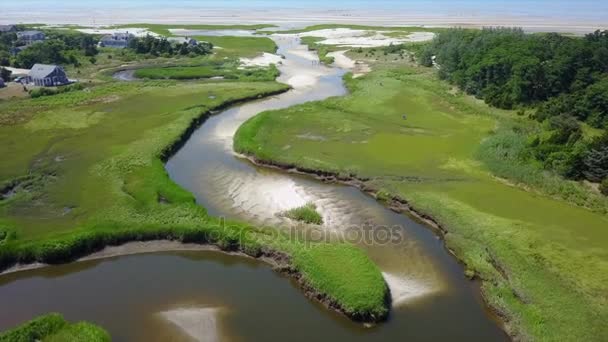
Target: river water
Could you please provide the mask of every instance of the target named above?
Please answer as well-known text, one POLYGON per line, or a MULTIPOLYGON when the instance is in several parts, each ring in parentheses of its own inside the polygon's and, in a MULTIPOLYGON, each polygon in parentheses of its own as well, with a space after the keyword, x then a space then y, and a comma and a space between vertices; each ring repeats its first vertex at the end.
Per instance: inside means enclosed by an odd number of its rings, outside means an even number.
MULTIPOLYGON (((233 134, 243 122, 260 112, 346 94, 342 82, 343 70, 319 65, 315 56, 293 36, 275 36, 281 54, 285 56, 279 81, 291 84, 294 89, 284 94, 234 107, 209 118, 167 164, 166 168, 172 179, 195 195, 199 204, 207 208, 210 214, 270 226, 290 227, 294 224, 276 214, 313 201, 325 219, 319 230, 339 234, 351 229, 364 227, 373 231, 388 227, 397 240, 390 243, 372 243, 361 241, 360 245, 381 269, 391 290, 393 305, 390 321, 373 328, 365 328, 306 299, 295 285, 257 261, 213 252, 184 252, 150 254, 84 262, 10 274, 0 277, 0 330, 46 312, 57 310, 72 320, 90 320, 108 329, 116 341, 157 341, 174 340, 195 341, 240 340, 279 341, 288 340, 412 340, 499 341, 508 339, 484 306, 476 284, 465 279, 462 268, 445 249, 442 242, 426 227, 405 216, 390 211, 355 188, 319 182, 310 178, 254 166, 233 153, 233 134)), ((310 134, 304 138, 317 139, 310 134)))

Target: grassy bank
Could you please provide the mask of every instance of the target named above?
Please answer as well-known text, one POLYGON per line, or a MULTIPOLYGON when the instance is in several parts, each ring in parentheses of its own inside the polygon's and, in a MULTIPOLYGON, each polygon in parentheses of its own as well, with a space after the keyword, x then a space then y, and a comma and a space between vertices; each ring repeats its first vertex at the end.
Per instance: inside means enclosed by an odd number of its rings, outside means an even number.
POLYGON ((259 229, 243 223, 222 221, 207 215, 206 210, 195 203, 194 197, 171 181, 165 172, 163 162, 211 112, 235 102, 253 99, 286 91, 288 86, 274 82, 232 82, 220 83, 160 81, 144 81, 128 83, 109 83, 82 90, 40 98, 0 102, 0 150, 4 158, 0 168, 0 270, 18 263, 43 262, 50 263, 68 262, 107 246, 129 242, 162 239, 212 244, 227 250, 238 250, 254 256, 286 256, 288 272, 297 277, 310 296, 318 298, 355 319, 373 321, 385 318, 388 312, 387 289, 380 272, 361 251, 350 245, 310 245, 278 233, 275 229, 259 229))
POLYGON ((368 179, 368 185, 388 196, 407 200, 414 208, 431 216, 443 227, 447 244, 483 282, 482 289, 489 304, 506 319, 510 334, 522 339, 559 341, 568 340, 602 340, 608 338, 608 331, 604 323, 608 318, 608 256, 604 248, 608 243, 608 219, 603 215, 562 200, 560 196, 545 195, 543 189, 531 191, 511 184, 495 176, 496 168, 485 165, 483 154, 498 128, 516 118, 516 113, 493 109, 460 93, 437 79, 433 71, 405 66, 403 60, 389 55, 390 61, 376 66, 376 71, 357 79, 345 78, 351 94, 345 97, 300 105, 288 109, 263 113, 246 122, 235 135, 235 148, 262 161, 368 179), (309 135, 324 137, 318 140, 301 138, 309 135))
POLYGON ((60 314, 48 314, 23 324, 20 326, 0 334, 0 341, 5 342, 30 342, 34 341, 47 342, 110 342, 110 336, 102 329, 87 322, 71 323, 67 322, 60 314))
POLYGON ((192 66, 158 67, 144 68, 135 70, 135 76, 139 78, 152 79, 167 79, 186 80, 219 77, 228 80, 253 81, 274 81, 280 74, 278 70, 275 66, 265 67, 254 67, 244 68, 240 67, 240 63, 236 61, 231 62, 219 61, 208 61, 202 65, 192 66))

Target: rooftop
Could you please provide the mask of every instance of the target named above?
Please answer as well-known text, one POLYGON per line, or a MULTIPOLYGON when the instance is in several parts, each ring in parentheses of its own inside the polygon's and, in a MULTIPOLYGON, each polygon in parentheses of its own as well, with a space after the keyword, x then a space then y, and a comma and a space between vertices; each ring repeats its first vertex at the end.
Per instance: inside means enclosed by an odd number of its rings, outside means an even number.
POLYGON ((54 72, 57 68, 61 69, 61 67, 54 65, 39 64, 35 64, 32 68, 29 73, 29 76, 36 79, 48 77, 47 76, 54 72))

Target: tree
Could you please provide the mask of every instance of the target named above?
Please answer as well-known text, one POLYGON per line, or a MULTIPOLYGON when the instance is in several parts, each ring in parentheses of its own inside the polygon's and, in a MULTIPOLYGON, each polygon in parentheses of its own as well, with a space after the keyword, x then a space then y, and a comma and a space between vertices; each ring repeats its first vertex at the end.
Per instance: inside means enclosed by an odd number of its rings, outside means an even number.
POLYGON ((584 177, 591 181, 599 182, 608 177, 608 131, 603 136, 597 139, 592 143, 583 160, 586 169, 583 171, 584 177))
POLYGON ((64 54, 66 50, 66 45, 62 41, 56 40, 49 40, 33 44, 18 54, 14 65, 25 68, 31 68, 35 63, 56 64, 61 64, 66 62, 67 60, 64 54))

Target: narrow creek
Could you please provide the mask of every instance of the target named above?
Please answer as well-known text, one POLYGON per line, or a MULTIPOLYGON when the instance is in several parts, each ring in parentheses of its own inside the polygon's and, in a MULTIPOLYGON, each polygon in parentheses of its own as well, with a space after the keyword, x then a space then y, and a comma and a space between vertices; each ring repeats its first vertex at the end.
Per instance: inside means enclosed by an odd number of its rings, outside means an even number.
POLYGON ((359 244, 380 267, 391 290, 393 305, 390 321, 373 328, 365 328, 306 299, 295 285, 258 261, 212 252, 168 252, 89 261, 10 274, 0 277, 0 330, 49 311, 61 312, 70 320, 90 320, 108 329, 116 341, 147 341, 182 340, 186 341, 291 340, 408 340, 500 341, 509 339, 486 310, 476 285, 464 278, 462 266, 445 250, 442 242, 427 228, 404 215, 394 213, 357 189, 347 186, 323 183, 310 178, 255 166, 233 153, 233 135, 243 122, 261 112, 346 94, 342 81, 344 70, 318 65, 318 59, 294 36, 275 36, 281 54, 285 56, 279 81, 291 84, 294 89, 284 94, 234 107, 210 117, 165 166, 172 179, 195 195, 199 204, 207 208, 210 214, 270 226, 287 226, 292 223, 278 216, 279 212, 311 202, 316 204, 324 219, 323 230, 337 232, 353 227, 367 227, 373 230, 389 227, 400 237, 396 243, 363 243, 359 244))

